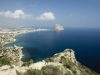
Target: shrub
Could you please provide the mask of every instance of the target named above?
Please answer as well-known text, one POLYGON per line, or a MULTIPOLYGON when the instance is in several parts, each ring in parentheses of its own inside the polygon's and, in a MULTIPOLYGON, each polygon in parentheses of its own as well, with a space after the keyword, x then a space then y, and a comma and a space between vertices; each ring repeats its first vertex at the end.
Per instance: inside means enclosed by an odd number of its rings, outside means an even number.
POLYGON ((0 60, 0 64, 3 65, 10 65, 12 60, 11 58, 4 56, 5 57, 1 57, 0 60))
POLYGON ((63 75, 63 71, 61 71, 58 67, 50 65, 46 66, 45 65, 42 69, 43 75, 63 75))
POLYGON ((21 72, 20 72, 16 71, 17 75, 25 75, 21 72))
POLYGON ((21 66, 29 66, 33 63, 35 62, 31 59, 29 61, 23 62, 23 65, 21 66))
POLYGON ((52 58, 48 58, 44 60, 47 62, 53 62, 52 58))
POLYGON ((43 75, 43 72, 41 70, 35 69, 31 69, 27 71, 27 75, 43 75))
POLYGON ((67 62, 65 57, 63 56, 61 56, 60 63, 62 63, 64 66, 66 63, 67 62))

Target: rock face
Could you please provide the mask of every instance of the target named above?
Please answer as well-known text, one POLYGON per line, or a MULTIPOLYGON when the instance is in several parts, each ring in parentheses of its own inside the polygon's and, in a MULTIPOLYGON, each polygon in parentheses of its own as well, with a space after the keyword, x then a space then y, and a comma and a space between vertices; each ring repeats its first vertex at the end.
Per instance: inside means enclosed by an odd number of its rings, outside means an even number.
POLYGON ((55 54, 53 58, 54 62, 59 62, 64 58, 71 61, 71 62, 76 64, 77 63, 74 53, 75 52, 71 49, 65 49, 63 52, 55 54))
POLYGON ((63 25, 59 24, 56 24, 55 29, 57 32, 64 30, 64 29, 63 25))
POLYGON ((1 67, 0 68, 0 75, 17 75, 16 71, 17 70, 13 68, 9 68, 11 67, 6 65, 1 67))
POLYGON ((71 49, 65 49, 64 51, 56 54, 52 57, 48 59, 47 60, 48 63, 52 62, 57 64, 58 63, 59 64, 61 64, 59 68, 63 68, 62 69, 63 74, 58 74, 61 75, 100 75, 96 73, 88 68, 81 64, 76 60, 74 51, 71 49), (62 65, 62 66, 61 67, 61 65, 62 65), (56 63, 56 62, 57 62, 57 63, 56 63))
POLYGON ((77 61, 75 57, 74 51, 71 49, 66 49, 62 52, 58 53, 54 55, 50 58, 45 59, 45 60, 34 63, 31 63, 31 64, 27 66, 28 65, 24 66, 17 66, 11 65, 13 66, 9 65, 11 66, 4 66, 0 67, 0 75, 100 75, 100 74, 98 74, 93 71, 92 71, 88 68, 84 66, 77 61))
POLYGON ((7 47, 4 46, 10 43, 12 43, 16 41, 15 38, 15 34, 11 33, 0 33, 0 66, 5 65, 12 65, 10 64, 15 65, 21 65, 21 60, 23 56, 22 49, 22 47, 17 47, 19 46, 14 45, 10 47, 11 46, 7 47))

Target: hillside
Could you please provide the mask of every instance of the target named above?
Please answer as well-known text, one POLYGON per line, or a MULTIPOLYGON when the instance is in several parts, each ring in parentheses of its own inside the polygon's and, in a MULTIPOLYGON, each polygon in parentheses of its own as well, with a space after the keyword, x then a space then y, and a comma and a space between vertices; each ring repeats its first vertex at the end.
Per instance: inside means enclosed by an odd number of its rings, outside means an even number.
POLYGON ((16 66, 14 65, 15 63, 14 64, 6 65, 2 65, 0 68, 0 75, 100 75, 100 74, 98 74, 95 72, 91 70, 85 66, 81 64, 76 60, 74 52, 72 49, 65 49, 64 51, 53 55, 51 58, 48 58, 44 60, 37 62, 33 62, 32 60, 28 62, 23 62, 22 65, 18 66, 17 64, 16 66))

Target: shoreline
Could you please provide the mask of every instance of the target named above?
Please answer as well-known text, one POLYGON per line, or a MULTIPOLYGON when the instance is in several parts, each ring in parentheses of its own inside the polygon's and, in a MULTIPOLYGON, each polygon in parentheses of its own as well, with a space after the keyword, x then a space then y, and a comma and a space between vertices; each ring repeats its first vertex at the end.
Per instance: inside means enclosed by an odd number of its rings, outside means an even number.
POLYGON ((4 38, 3 40, 4 44, 3 42, 3 47, 7 48, 5 49, 10 49, 17 48, 15 49, 19 48, 20 48, 20 49, 22 53, 20 56, 22 59, 24 55, 22 51, 24 50, 22 50, 23 46, 18 46, 15 44, 13 43, 16 42, 16 36, 23 34, 30 33, 31 32, 35 32, 46 31, 50 31, 50 29, 42 29, 38 28, 38 29, 27 28, 23 28, 21 29, 17 29, 13 30, 9 29, 5 29, 2 31, 1 29, 0 34, 0 36, 4 38), (6 45, 8 45, 11 44, 13 45, 6 47, 6 45), (9 40, 9 41, 8 42, 8 40, 9 40))
MULTIPOLYGON (((20 72, 24 73, 28 71, 26 70, 35 69, 41 70, 44 66, 52 65, 54 66, 58 66, 65 67, 63 66, 63 62, 61 63, 60 61, 62 57, 62 56, 66 58, 67 59, 69 60, 65 60, 72 63, 73 66, 73 63, 75 67, 77 67, 76 71, 77 70, 79 72, 77 65, 81 65, 79 64, 78 63, 78 62, 75 57, 74 52, 72 49, 66 49, 66 50, 59 53, 55 53, 54 56, 51 57, 46 59, 45 61, 45 59, 41 61, 31 63, 29 66, 24 66, 23 68, 22 64, 25 63, 20 59, 22 58, 24 54, 22 52, 22 48, 24 47, 17 46, 15 44, 13 49, 12 47, 11 51, 14 49, 18 50, 19 51, 18 55, 20 56, 16 57, 18 56, 14 56, 14 58, 18 58, 19 62, 14 62, 18 64, 19 65, 11 64, 13 66, 12 70, 13 68, 16 72, 16 69, 19 73, 20 72)), ((7 43, 11 43, 13 41, 14 42, 17 40, 14 38, 20 34, 29 33, 29 32, 33 32, 33 31, 23 31, 25 32, 20 33, 22 32, 19 33, 13 32, 8 33, 10 32, 4 33, 1 34, 6 34, 3 36, 5 37, 5 35, 9 35, 8 36, 8 41, 9 39, 11 40, 7 43)), ((6 71, 1 71, 5 69, 2 69, 2 67, 6 66, 4 65, 2 66, 0 71, 1 73, 6 71)), ((68 69, 68 71, 71 70, 69 71, 74 72, 72 70, 68 69)), ((10 56, 13 54, 8 51, 10 54, 10 56)), ((11 68, 7 69, 7 71, 11 70, 9 69, 11 68)), ((8 67, 12 67, 10 66, 8 64, 8 67)), ((7 66, 5 67, 6 69, 7 67, 7 66)), ((34 33, 35 32, 37 31, 34 31, 34 33)), ((87 67, 86 69, 88 69, 87 67)), ((80 72, 81 74, 81 71, 80 72)))

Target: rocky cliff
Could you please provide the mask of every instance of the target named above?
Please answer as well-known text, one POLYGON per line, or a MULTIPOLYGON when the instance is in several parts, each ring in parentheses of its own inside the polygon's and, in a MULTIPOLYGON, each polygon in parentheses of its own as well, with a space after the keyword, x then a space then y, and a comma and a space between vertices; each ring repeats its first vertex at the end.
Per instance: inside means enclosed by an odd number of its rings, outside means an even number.
POLYGON ((13 63, 13 65, 4 65, 0 67, 0 75, 100 75, 81 64, 76 60, 74 52, 72 49, 66 49, 62 52, 58 53, 54 55, 50 58, 48 58, 44 60, 38 62, 32 63, 32 62, 27 65, 22 65, 26 63, 24 63, 20 66, 17 65, 16 67, 13 63))

